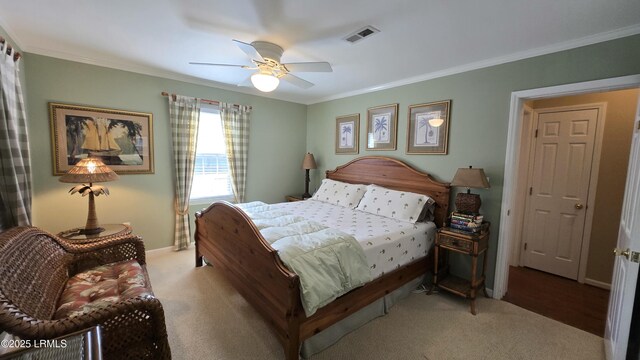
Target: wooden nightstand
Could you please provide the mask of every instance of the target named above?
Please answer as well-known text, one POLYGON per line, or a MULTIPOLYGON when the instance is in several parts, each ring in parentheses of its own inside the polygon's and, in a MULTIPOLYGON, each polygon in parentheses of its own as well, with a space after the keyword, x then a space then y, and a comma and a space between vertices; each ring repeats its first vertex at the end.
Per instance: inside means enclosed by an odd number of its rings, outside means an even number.
POLYGON ((303 201, 304 199, 299 195, 289 195, 285 196, 287 202, 303 201))
POLYGON ((478 290, 482 288, 485 296, 489 297, 486 291, 485 274, 489 234, 489 222, 483 224, 484 229, 481 233, 475 234, 468 233, 446 227, 439 229, 436 235, 433 286, 453 293, 462 296, 471 300, 470 310, 473 315, 476 315, 475 301, 478 290), (453 275, 449 273, 448 257, 447 251, 452 251, 471 256, 471 275, 469 279, 464 279, 453 275), (478 256, 483 254, 482 274, 477 276, 478 256))

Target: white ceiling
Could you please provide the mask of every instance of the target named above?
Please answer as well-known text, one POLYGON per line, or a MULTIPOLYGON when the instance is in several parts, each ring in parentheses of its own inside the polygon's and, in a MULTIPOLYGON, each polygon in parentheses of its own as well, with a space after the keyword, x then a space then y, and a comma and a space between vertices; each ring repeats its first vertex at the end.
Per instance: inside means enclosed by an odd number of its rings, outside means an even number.
POLYGON ((0 24, 24 52, 44 55, 208 85, 306 104, 353 95, 482 67, 640 33, 640 0, 281 0, 113 0, 109 1, 45 0, 0 0, 0 24), (316 85, 306 90, 284 83, 274 92, 265 95, 252 88, 236 87, 252 73, 239 68, 213 67, 189 65, 189 61, 241 64, 250 64, 248 57, 233 44, 232 38, 249 43, 257 39, 273 42, 285 48, 282 62, 328 61, 334 69, 334 73, 295 73, 316 85), (381 32, 354 44, 345 41, 343 37, 367 25, 377 27, 381 32))

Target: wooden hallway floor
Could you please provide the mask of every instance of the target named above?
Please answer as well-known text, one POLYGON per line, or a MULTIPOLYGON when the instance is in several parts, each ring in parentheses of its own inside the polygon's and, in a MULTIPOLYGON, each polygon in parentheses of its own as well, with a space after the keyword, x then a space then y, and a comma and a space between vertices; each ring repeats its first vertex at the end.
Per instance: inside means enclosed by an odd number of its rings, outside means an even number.
POLYGON ((604 335, 606 317, 609 298, 609 290, 602 289, 548 273, 528 268, 511 266, 509 273, 508 291, 503 300, 542 315, 556 320, 599 336, 604 335))

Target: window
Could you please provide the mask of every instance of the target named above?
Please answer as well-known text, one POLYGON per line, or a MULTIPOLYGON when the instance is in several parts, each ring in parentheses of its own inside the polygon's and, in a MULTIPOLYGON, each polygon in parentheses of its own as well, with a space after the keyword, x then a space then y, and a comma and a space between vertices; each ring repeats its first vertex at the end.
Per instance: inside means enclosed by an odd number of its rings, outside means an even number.
POLYGON ((222 123, 219 112, 217 108, 209 107, 202 107, 200 111, 200 116, 195 164, 193 181, 190 199, 205 202, 209 202, 212 200, 233 200, 233 195, 228 163, 226 153, 226 148, 222 123))

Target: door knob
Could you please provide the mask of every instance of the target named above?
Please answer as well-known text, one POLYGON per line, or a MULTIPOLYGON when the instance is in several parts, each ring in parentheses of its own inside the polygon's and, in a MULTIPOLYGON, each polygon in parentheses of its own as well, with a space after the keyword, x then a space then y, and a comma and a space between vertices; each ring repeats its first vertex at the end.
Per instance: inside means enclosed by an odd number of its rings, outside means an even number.
POLYGON ((623 256, 628 259, 631 254, 631 253, 630 249, 623 250, 616 248, 613 249, 614 256, 623 256))
POLYGON ((582 204, 578 203, 574 205, 575 209, 579 209, 578 210, 583 208, 585 206, 582 204))

